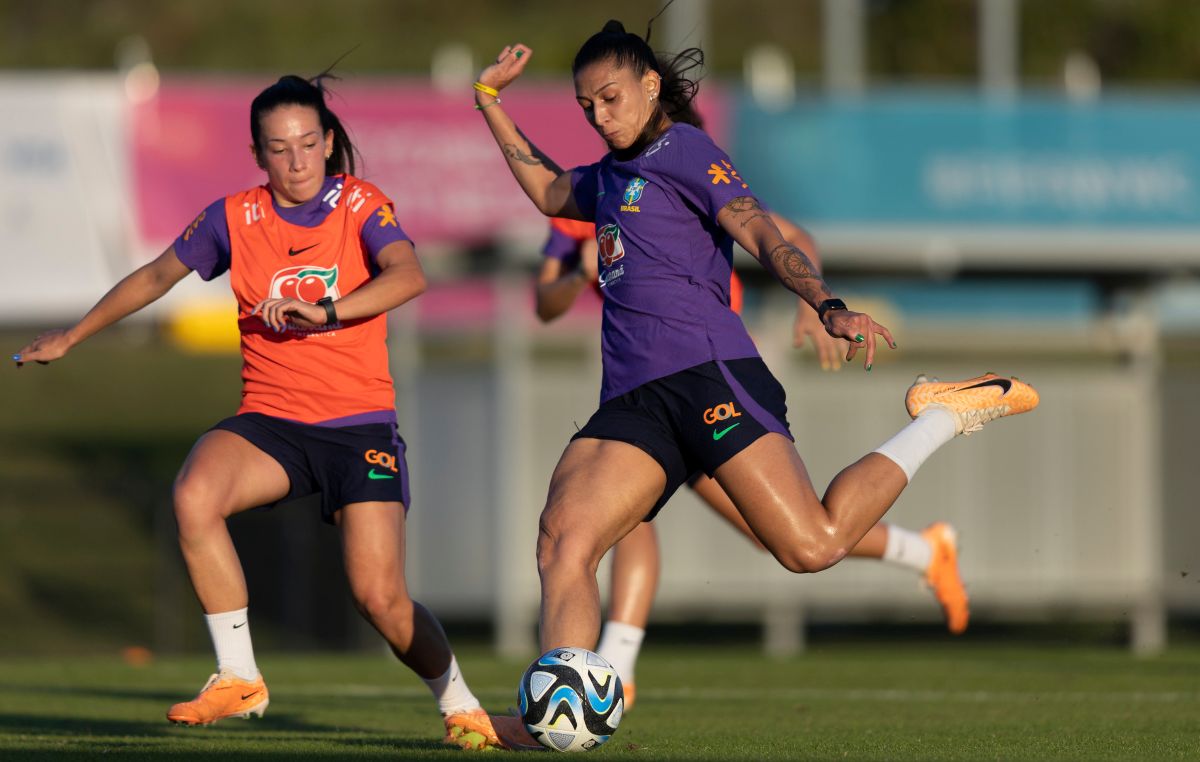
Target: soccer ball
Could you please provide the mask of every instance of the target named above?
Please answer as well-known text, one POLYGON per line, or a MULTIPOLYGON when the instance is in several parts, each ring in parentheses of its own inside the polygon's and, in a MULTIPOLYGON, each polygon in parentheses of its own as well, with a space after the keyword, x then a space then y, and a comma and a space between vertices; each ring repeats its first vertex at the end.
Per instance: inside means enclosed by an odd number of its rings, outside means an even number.
POLYGON ((624 710, 623 689, 614 667, 598 654, 581 648, 556 648, 545 653, 532 663, 522 677, 518 692, 519 707, 523 723, 532 736, 549 749, 560 751, 585 751, 600 745, 608 740, 619 724, 624 710))

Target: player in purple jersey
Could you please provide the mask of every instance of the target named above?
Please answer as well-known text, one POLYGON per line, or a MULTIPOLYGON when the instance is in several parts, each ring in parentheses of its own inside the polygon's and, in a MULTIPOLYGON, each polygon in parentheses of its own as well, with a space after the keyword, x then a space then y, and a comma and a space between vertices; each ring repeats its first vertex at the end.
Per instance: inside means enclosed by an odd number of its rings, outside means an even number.
POLYGON ((735 240, 787 287, 814 307, 829 335, 850 341, 847 361, 864 348, 864 367, 873 366, 878 338, 896 347, 888 329, 836 299, 805 253, 785 240, 728 158, 702 131, 668 117, 694 95, 694 85, 666 81, 647 42, 613 20, 581 46, 573 65, 576 98, 586 118, 611 150, 599 163, 565 172, 533 145, 501 107, 499 93, 521 75, 533 52, 522 44, 506 46, 476 82, 476 102, 519 184, 542 214, 593 221, 597 227, 601 286, 605 293, 602 333, 603 373, 600 408, 566 448, 554 472, 539 526, 537 558, 542 587, 540 635, 542 650, 569 646, 593 648, 601 626, 596 572, 601 556, 642 521, 651 519, 667 497, 697 469, 714 476, 758 538, 784 567, 795 572, 817 572, 838 562, 880 520, 922 464, 938 447, 999 417, 1034 408, 1037 394, 1023 382, 990 374, 964 382, 940 383, 919 376, 905 398, 912 421, 892 438, 837 474, 822 499, 815 491, 788 431, 783 390, 765 367, 738 316, 727 306, 732 244, 735 240))
POLYGON ((426 286, 420 264, 383 191, 354 178, 354 148, 339 118, 328 108, 322 82, 287 75, 257 95, 250 107, 251 150, 267 182, 210 205, 163 254, 116 284, 72 329, 44 333, 13 356, 16 363, 58 361, 77 343, 158 299, 195 269, 205 281, 227 270, 239 304, 244 380, 241 412, 217 424, 197 441, 176 479, 173 497, 180 547, 216 651, 217 669, 196 698, 168 708, 167 719, 184 725, 206 725, 229 717, 263 716, 270 695, 254 656, 248 623, 248 590, 225 520, 251 508, 320 493, 324 517, 340 529, 346 576, 355 605, 401 661, 427 683, 443 716, 447 743, 466 747, 483 744, 474 724, 492 725, 466 684, 439 621, 409 595, 403 568, 408 486, 403 443, 396 431, 392 382, 387 370, 386 312, 419 295, 426 286))
MULTIPOLYGON (((612 550, 611 569, 612 579, 607 617, 596 650, 615 667, 624 685, 625 711, 632 709, 636 695, 635 666, 658 585, 660 558, 657 536, 653 522, 643 522, 617 543, 612 550)), ((935 522, 920 533, 880 521, 850 551, 850 556, 888 561, 918 572, 943 608, 949 630, 956 635, 965 631, 969 617, 969 600, 959 572, 956 530, 945 522, 935 522)), ((597 282, 597 250, 594 224, 555 219, 543 251, 543 260, 536 287, 536 313, 545 323, 555 319, 568 310, 583 287, 597 282)), ((839 342, 825 332, 812 308, 800 298, 793 326, 795 346, 802 346, 807 337, 815 345, 822 368, 840 369, 839 342)), ((766 550, 717 482, 700 471, 688 478, 687 485, 720 516, 762 550, 766 550)), ((668 89, 702 64, 702 54, 694 48, 668 60, 659 57, 659 68, 668 89)), ((816 268, 820 267, 816 244, 807 231, 774 211, 769 214, 787 241, 806 253, 816 268)), ((689 102, 682 109, 668 113, 670 119, 703 129, 702 119, 689 102)), ((740 313, 739 284, 731 289, 731 309, 740 313)))

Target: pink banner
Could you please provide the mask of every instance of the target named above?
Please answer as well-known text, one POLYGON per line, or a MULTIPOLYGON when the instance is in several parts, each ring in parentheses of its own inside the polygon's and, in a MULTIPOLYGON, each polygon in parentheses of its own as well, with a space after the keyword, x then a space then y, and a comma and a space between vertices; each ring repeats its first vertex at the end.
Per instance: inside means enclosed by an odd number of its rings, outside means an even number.
MULTIPOLYGON (((514 181, 482 117, 474 109, 470 87, 450 95, 436 91, 423 81, 391 81, 337 84, 331 106, 348 128, 363 160, 357 174, 379 186, 395 201, 400 222, 416 243, 480 244, 502 237, 540 234, 546 223, 514 181)), ((140 234, 152 248, 169 244, 204 206, 228 194, 265 182, 265 174, 255 166, 249 148, 249 103, 267 83, 167 78, 155 99, 135 109, 132 121, 134 173, 140 234)), ((603 144, 585 120, 568 81, 557 84, 523 82, 504 93, 504 106, 534 143, 565 169, 597 160, 604 152, 603 144)), ((703 103, 711 132, 721 141, 724 131, 722 97, 709 89, 703 103)))

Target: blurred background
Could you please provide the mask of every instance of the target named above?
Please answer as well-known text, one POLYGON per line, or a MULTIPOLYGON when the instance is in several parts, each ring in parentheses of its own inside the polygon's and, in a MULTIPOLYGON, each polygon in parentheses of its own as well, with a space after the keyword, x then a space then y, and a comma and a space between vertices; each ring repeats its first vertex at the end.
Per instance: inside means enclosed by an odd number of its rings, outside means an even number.
MULTIPOLYGON (((900 348, 879 358, 873 371, 821 372, 810 349, 791 346, 792 298, 741 252, 748 326, 789 393, 791 427, 817 487, 905 423, 901 394, 917 371, 962 378, 993 370, 1030 380, 1042 393, 1041 409, 950 445, 924 468, 888 518, 912 529, 946 518, 959 528, 976 629, 1093 625, 1142 654, 1199 631, 1200 581, 1197 445, 1200 369, 1200 5, 1190 0, 677 0, 653 27, 657 50, 701 45, 709 61, 699 103, 710 129, 759 197, 815 234, 833 290, 891 327, 900 348)), ((392 364, 414 485, 408 551, 411 589, 456 631, 480 632, 506 654, 532 650, 538 587, 533 554, 537 515, 558 453, 595 407, 599 384, 598 301, 588 293, 568 316, 548 327, 535 320, 532 283, 548 228, 514 183, 472 103, 471 81, 503 45, 521 40, 535 51, 526 77, 503 98, 534 143, 565 167, 596 160, 603 148, 575 106, 568 68, 579 43, 614 16, 640 32, 659 5, 641 0, 603 3, 343 0, 339 3, 115 0, 0 0, 0 249, 0 269, 19 285, 0 305, 0 333, 13 353, 42 329, 71 324, 124 274, 162 252, 208 202, 264 180, 247 150, 249 100, 283 73, 316 74, 337 61, 334 108, 347 123, 365 161, 359 173, 389 192, 432 280, 429 292, 391 317, 392 364)), ((170 481, 197 436, 237 408, 239 363, 229 284, 189 278, 160 303, 81 346, 63 363, 0 372, 0 654, 101 653, 133 646, 163 653, 207 650, 208 641, 175 544, 170 481)), ((652 627, 746 625, 771 653, 797 653, 813 628, 836 626, 941 637, 939 611, 911 574, 851 560, 815 577, 790 576, 682 492, 659 518, 664 575, 652 627)), ((336 536, 305 501, 231 521, 247 573, 259 648, 380 647, 346 599, 336 536)))

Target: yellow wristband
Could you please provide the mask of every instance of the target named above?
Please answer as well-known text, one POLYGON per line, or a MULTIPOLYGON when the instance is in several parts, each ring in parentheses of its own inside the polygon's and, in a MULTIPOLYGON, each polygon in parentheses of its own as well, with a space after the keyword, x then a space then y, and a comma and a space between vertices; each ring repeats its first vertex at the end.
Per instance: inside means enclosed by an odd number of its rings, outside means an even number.
POLYGON ((480 92, 484 93, 493 97, 497 97, 499 95, 499 91, 478 81, 474 83, 474 89, 480 92))

